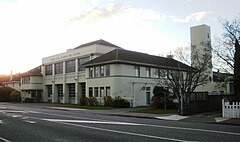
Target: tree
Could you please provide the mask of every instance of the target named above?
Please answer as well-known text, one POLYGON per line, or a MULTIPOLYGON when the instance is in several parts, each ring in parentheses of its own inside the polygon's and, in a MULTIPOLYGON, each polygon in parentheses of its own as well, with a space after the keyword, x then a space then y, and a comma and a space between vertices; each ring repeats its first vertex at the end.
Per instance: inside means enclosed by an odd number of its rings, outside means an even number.
MULTIPOLYGON (((165 73, 159 73, 161 74, 165 74, 165 76, 160 76, 160 78, 156 81, 162 86, 167 86, 169 89, 171 93, 173 93, 177 99, 179 103, 179 112, 182 116, 186 114, 185 110, 188 105, 190 95, 197 87, 205 84, 209 82, 209 74, 205 73, 210 69, 208 68, 212 68, 212 65, 209 64, 209 59, 210 61, 211 57, 209 54, 203 54, 202 57, 192 57, 192 59, 194 59, 197 64, 195 67, 188 70, 180 68, 173 70, 165 70, 165 73)), ((183 51, 186 50, 190 53, 188 49, 190 48, 179 48, 175 51, 176 57, 177 57, 189 65, 190 55, 186 55, 186 52, 183 51)), ((179 61, 179 65, 182 64, 179 61)))
POLYGON ((224 65, 222 68, 224 69, 224 71, 233 73, 234 74, 233 76, 234 86, 235 90, 234 90, 236 95, 240 95, 240 51, 239 52, 240 48, 239 42, 240 38, 240 17, 238 17, 230 21, 225 19, 223 23, 222 21, 222 25, 224 30, 222 41, 219 37, 217 40, 217 42, 218 44, 214 46, 213 51, 215 52, 213 52, 216 56, 224 65))

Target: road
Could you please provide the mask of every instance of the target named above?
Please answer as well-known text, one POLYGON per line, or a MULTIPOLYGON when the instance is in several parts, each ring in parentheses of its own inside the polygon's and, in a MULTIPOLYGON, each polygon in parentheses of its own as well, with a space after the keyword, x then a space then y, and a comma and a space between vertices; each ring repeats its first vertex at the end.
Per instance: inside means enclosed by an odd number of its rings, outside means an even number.
POLYGON ((92 113, 91 111, 85 110, 70 110, 72 111, 50 109, 43 105, 29 104, 20 104, 0 103, 0 141, 7 142, 34 142, 32 141, 46 142, 50 141, 57 142, 77 142, 81 141, 88 142, 113 142, 117 141, 128 142, 128 141, 133 142, 139 141, 140 142, 157 141, 195 141, 238 141, 240 138, 240 127, 231 125, 210 124, 204 123, 195 123, 163 120, 129 117, 114 116, 110 115, 92 113))

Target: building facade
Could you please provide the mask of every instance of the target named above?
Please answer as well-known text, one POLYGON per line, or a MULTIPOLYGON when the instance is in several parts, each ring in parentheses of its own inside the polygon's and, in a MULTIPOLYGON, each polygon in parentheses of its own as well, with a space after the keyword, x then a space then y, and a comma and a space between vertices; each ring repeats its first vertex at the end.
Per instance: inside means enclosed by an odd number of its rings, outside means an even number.
POLYGON ((84 95, 87 96, 86 91, 86 72, 85 68, 83 64, 101 55, 111 51, 119 47, 103 40, 96 41, 81 45, 73 49, 67 50, 67 52, 47 57, 42 59, 43 87, 43 102, 63 103, 67 103, 78 104, 80 100, 80 97, 84 95))

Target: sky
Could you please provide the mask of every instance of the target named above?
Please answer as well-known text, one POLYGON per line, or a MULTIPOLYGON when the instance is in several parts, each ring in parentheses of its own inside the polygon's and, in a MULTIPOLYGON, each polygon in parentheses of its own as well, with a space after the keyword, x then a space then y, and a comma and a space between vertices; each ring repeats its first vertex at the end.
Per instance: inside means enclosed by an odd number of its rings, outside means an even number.
POLYGON ((21 73, 25 72, 42 64, 42 58, 64 52, 68 49, 74 48, 85 43, 97 40, 102 39, 128 50, 136 51, 146 53, 153 55, 162 55, 171 54, 176 48, 190 45, 190 27, 202 24, 206 24, 211 27, 212 41, 214 37, 220 37, 223 32, 221 25, 221 19, 226 19, 230 20, 240 15, 240 0, 0 0, 0 74, 21 73))

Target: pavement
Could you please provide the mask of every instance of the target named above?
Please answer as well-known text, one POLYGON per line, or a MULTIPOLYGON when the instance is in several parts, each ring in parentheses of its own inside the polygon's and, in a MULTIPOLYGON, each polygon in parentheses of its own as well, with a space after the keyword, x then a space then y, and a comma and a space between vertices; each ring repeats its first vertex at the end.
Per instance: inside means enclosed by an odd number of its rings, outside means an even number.
POLYGON ((222 115, 220 111, 211 112, 201 113, 191 115, 187 116, 181 116, 177 114, 155 114, 139 113, 129 112, 132 111, 140 109, 144 109, 142 108, 123 108, 108 110, 93 110, 75 109, 59 107, 47 107, 53 109, 58 109, 72 111, 84 111, 98 114, 103 115, 110 115, 128 117, 132 117, 145 118, 156 119, 172 121, 195 122, 193 123, 206 123, 221 124, 236 125, 240 126, 240 118, 226 118, 222 117, 222 115))

